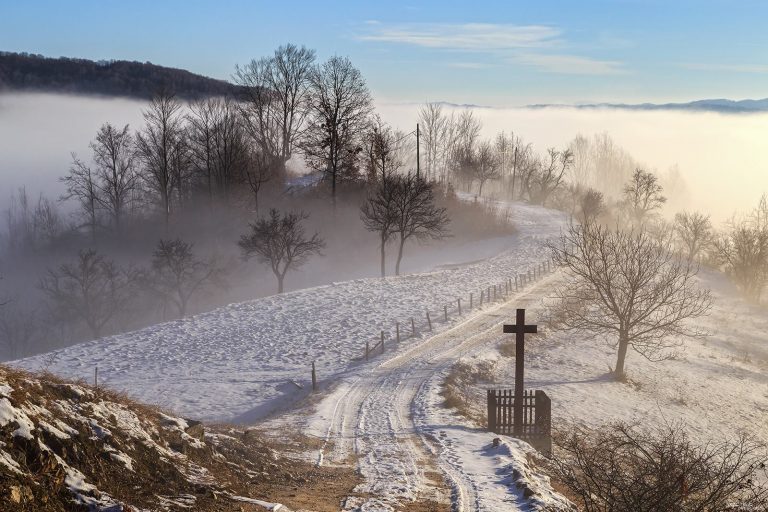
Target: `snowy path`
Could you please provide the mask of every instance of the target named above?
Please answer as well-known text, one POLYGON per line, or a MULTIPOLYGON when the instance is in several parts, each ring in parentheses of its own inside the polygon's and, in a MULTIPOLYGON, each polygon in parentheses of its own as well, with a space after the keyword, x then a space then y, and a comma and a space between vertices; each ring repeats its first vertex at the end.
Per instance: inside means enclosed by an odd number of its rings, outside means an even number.
POLYGON ((548 290, 552 276, 546 277, 518 293, 511 294, 508 301, 486 308, 466 320, 418 345, 372 367, 361 368, 342 382, 317 406, 316 413, 306 420, 289 415, 275 421, 282 424, 304 423, 304 429, 326 439, 317 463, 346 464, 356 456, 360 474, 366 481, 354 491, 366 496, 349 497, 345 506, 346 510, 384 511, 397 510, 414 501, 445 499, 444 480, 450 484, 452 509, 460 511, 511 510, 537 510, 537 504, 556 502, 545 481, 530 484, 540 487, 536 497, 527 500, 511 481, 512 467, 523 468, 525 464, 522 443, 509 442, 496 449, 490 447, 493 434, 461 427, 442 407, 438 392, 445 372, 458 359, 497 342, 501 336, 501 324, 512 319, 516 308, 537 305, 548 290))

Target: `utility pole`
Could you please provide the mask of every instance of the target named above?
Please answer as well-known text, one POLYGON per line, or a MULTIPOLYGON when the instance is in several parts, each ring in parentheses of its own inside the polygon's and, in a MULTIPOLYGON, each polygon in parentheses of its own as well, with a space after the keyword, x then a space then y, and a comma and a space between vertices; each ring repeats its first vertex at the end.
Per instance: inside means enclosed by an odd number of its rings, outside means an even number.
MULTIPOLYGON (((515 185, 516 173, 518 161, 518 148, 515 143, 515 148, 513 166, 512 180, 511 195, 511 200, 515 200, 515 185)), ((514 145, 514 138, 513 143, 514 145)))
POLYGON ((416 139, 417 161, 417 178, 421 177, 420 176, 420 143, 419 145, 420 137, 419 125, 417 122, 416 133, 416 139))

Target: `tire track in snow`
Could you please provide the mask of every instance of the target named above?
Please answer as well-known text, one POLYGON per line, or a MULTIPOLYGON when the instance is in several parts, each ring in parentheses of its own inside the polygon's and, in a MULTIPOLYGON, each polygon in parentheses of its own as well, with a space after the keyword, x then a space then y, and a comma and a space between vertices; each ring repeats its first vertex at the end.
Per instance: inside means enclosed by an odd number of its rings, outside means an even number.
POLYGON ((485 308, 450 328, 373 367, 367 366, 343 381, 323 402, 325 408, 333 404, 332 413, 329 418, 313 418, 309 422, 328 421, 325 440, 318 459, 319 463, 346 464, 351 456, 358 456, 358 469, 365 482, 354 491, 370 498, 349 497, 344 510, 394 511, 416 500, 445 498, 445 489, 429 480, 427 472, 440 471, 450 487, 452 508, 461 512, 482 510, 483 496, 477 485, 467 473, 449 445, 440 441, 439 426, 431 423, 425 397, 434 387, 441 385, 443 373, 464 354, 498 341, 501 336, 501 325, 513 318, 515 309, 538 303, 543 297, 555 275, 549 275, 519 292, 510 294, 508 300, 485 308), (333 443, 333 449, 325 455, 329 443, 333 443))

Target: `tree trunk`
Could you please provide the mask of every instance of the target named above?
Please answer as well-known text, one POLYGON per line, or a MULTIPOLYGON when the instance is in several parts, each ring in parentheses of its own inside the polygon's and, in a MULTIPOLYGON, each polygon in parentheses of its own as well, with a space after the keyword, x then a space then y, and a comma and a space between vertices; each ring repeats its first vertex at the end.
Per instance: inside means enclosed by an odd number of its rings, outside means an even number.
POLYGON ((284 290, 284 274, 276 274, 278 282, 278 294, 282 294, 284 290))
POLYGON ((398 277, 400 274, 400 264, 402 259, 405 240, 405 239, 401 238, 400 240, 397 260, 396 265, 395 273, 398 277))
POLYGON ((616 366, 614 372, 614 376, 619 379, 624 377, 624 373, 625 359, 626 357, 629 341, 627 333, 621 332, 619 336, 619 342, 617 360, 616 366))
POLYGON ((382 279, 386 275, 385 268, 385 245, 386 241, 384 236, 382 236, 381 239, 380 247, 381 271, 381 275, 382 279))

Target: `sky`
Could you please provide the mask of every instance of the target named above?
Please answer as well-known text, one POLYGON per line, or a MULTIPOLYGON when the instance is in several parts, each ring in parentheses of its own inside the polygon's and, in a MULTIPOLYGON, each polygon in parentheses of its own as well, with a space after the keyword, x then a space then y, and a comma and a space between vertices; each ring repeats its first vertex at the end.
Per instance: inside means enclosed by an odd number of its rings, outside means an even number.
POLYGON ((0 50, 94 59, 122 59, 152 62, 229 80, 236 65, 270 54, 277 46, 288 42, 314 48, 321 61, 333 55, 347 56, 361 69, 378 103, 402 103, 436 101, 495 106, 517 106, 535 103, 638 102, 687 101, 706 98, 768 98, 768 5, 766 1, 711 0, 447 1, 327 1, 165 0, 120 2, 112 0, 28 1, 0 0, 0 50))

